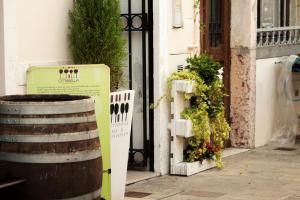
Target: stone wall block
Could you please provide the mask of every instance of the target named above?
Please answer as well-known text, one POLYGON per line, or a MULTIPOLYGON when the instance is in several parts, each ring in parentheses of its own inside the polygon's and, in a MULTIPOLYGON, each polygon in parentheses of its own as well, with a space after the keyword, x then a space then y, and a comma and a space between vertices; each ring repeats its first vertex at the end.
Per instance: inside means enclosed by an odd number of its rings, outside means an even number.
POLYGON ((232 130, 231 135, 231 143, 233 147, 254 148, 255 144, 255 94, 256 90, 255 83, 255 78, 256 74, 255 67, 255 50, 251 50, 245 47, 238 47, 233 49, 232 48, 231 67, 231 126, 232 130))

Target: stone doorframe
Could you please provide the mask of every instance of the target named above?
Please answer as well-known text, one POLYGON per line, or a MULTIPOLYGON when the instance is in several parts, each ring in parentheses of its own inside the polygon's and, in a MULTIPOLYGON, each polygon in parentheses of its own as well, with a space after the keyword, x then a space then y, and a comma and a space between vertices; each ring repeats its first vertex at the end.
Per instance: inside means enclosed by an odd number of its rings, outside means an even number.
POLYGON ((255 148, 255 139, 256 95, 256 48, 257 0, 246 0, 242 2, 239 0, 231 0, 231 39, 230 43, 231 51, 231 70, 230 74, 231 90, 231 144, 233 147, 250 148, 255 148))

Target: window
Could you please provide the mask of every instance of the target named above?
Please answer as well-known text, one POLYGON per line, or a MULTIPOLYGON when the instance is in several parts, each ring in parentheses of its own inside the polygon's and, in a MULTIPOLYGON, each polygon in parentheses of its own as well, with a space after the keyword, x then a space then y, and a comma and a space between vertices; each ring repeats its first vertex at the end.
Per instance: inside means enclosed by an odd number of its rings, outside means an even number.
MULTIPOLYGON (((285 46, 296 45, 300 45, 300 0, 258 0, 258 6, 257 27, 258 25, 257 34, 257 48, 272 47, 285 46)), ((289 53, 284 51, 284 54, 289 53)), ((278 52, 278 49, 275 51, 278 52)))
POLYGON ((222 10, 223 6, 222 4, 222 0, 210 0, 209 3, 209 14, 210 12, 209 19, 209 43, 211 47, 219 47, 222 43, 223 45, 222 36, 222 21, 221 23, 222 17, 222 10))
POLYGON ((258 0, 258 21, 257 19, 258 25, 257 23, 258 28, 271 28, 278 27, 299 26, 300 24, 300 0, 258 0))

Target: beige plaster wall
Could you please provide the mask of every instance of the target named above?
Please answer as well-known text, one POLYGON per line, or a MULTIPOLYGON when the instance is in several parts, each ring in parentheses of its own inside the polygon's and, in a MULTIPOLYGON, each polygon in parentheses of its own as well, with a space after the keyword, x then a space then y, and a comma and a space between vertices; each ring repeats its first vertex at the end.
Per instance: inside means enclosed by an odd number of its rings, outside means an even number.
POLYGON ((277 105, 276 104, 276 84, 278 80, 280 70, 279 69, 280 65, 276 64, 282 58, 271 58, 267 59, 261 59, 256 61, 256 118, 255 123, 256 121, 255 136, 255 147, 263 146, 268 143, 272 135, 274 123, 274 117, 277 105))
POLYGON ((17 12, 18 16, 17 20, 18 40, 18 58, 20 62, 52 62, 70 60, 70 56, 68 50, 67 38, 68 26, 68 10, 73 6, 73 0, 23 0, 18 2, 17 7, 17 12))
POLYGON ((5 76, 4 59, 4 26, 3 19, 4 21, 3 4, 3 0, 0 0, 0 96, 5 94, 5 76))
POLYGON ((6 85, 5 93, 10 94, 25 93, 26 76, 25 78, 27 66, 34 65, 46 65, 65 64, 70 62, 70 56, 68 50, 67 38, 68 22, 68 11, 73 5, 73 0, 42 0, 24 0, 20 1, 16 0, 3 0, 4 4, 4 17, 5 65, 5 69, 10 72, 6 74, 5 81, 6 85))
POLYGON ((195 51, 199 51, 199 42, 200 38, 199 25, 199 17, 198 13, 195 13, 194 6, 194 0, 182 0, 182 20, 183 24, 181 28, 173 28, 173 17, 174 13, 172 8, 173 4, 176 0, 169 0, 168 19, 169 27, 168 25, 169 35, 169 55, 185 54, 189 54, 195 51))

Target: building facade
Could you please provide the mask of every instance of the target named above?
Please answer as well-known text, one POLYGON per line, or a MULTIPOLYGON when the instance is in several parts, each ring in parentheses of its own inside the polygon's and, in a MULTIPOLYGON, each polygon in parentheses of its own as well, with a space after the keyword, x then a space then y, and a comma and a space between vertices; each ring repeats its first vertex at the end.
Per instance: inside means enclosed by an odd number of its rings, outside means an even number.
MULTIPOLYGON (((232 147, 253 148, 267 144, 272 134, 273 122, 276 106, 276 80, 279 68, 276 64, 282 56, 300 53, 300 0, 201 0, 199 6, 195 0, 158 0, 153 2, 153 74, 147 77, 153 77, 153 85, 147 89, 152 88, 155 102, 165 93, 167 77, 179 68, 186 65, 185 59, 193 54, 206 51, 218 57, 227 66, 224 77, 230 97, 227 101, 227 109, 230 113, 231 128, 231 143, 232 147), (217 24, 219 29, 213 28, 213 24, 217 24), (214 36, 214 42, 210 42, 214 36)), ((0 0, 0 95, 23 94, 26 90, 26 69, 31 65, 59 65, 72 64, 67 38, 68 32, 68 13, 73 5, 73 0, 21 0, 0 0)), ((154 111, 153 126, 153 152, 154 156, 153 165, 154 171, 164 174, 169 174, 169 152, 170 134, 168 128, 170 120, 170 104, 164 99, 154 111)), ((121 0, 121 7, 123 13, 128 9, 126 1, 121 0)), ((137 67, 142 65, 141 61, 133 59, 133 64, 137 67)), ((132 0, 133 7, 141 2, 132 0)))

